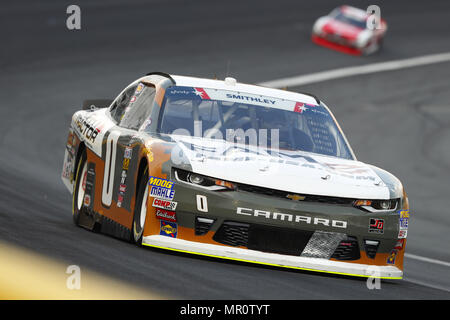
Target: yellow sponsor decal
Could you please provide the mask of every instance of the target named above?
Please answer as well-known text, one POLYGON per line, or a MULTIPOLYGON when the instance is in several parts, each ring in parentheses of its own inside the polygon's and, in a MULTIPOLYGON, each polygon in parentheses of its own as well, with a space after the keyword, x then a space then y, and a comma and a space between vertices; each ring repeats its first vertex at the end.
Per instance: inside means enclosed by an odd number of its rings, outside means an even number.
POLYGON ((148 158, 150 162, 153 162, 154 161, 154 157, 151 146, 149 149, 144 149, 144 154, 147 155, 148 158))
POLYGON ((409 210, 401 210, 400 213, 400 218, 409 218, 409 210))
POLYGON ((164 188, 171 189, 173 186, 173 182, 160 178, 155 177, 151 176, 149 180, 149 185, 154 186, 162 187, 164 188))
POLYGON ((128 170, 129 166, 130 159, 125 158, 123 161, 123 170, 128 170))

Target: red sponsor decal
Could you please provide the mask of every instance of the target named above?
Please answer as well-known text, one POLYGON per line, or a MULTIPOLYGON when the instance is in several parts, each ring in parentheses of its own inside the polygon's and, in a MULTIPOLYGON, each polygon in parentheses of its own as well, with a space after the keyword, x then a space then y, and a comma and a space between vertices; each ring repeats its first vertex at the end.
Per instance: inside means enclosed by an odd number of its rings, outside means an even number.
POLYGON ((163 200, 161 199, 155 198, 153 202, 153 207, 164 209, 169 209, 167 210, 173 211, 176 209, 177 203, 177 202, 163 200))
POLYGON ((91 200, 91 198, 89 194, 86 194, 84 197, 84 206, 90 206, 91 200))
POLYGON ((157 218, 159 219, 168 221, 172 222, 176 222, 177 221, 176 216, 176 212, 157 208, 155 212, 157 218))
POLYGON ((293 111, 298 113, 302 113, 302 112, 307 110, 312 107, 315 107, 315 105, 308 104, 300 102, 296 102, 296 104, 293 111))
POLYGON ((383 234, 384 230, 384 220, 382 219, 374 218, 370 218, 369 229, 369 233, 376 233, 383 234))
POLYGON ((202 99, 205 99, 210 100, 210 98, 206 92, 203 88, 195 88, 195 94, 199 95, 202 99))

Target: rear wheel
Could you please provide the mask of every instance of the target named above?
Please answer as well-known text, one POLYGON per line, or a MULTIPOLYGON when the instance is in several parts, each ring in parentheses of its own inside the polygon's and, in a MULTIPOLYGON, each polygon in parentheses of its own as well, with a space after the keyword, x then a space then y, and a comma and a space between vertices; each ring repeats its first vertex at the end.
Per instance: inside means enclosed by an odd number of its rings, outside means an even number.
POLYGON ((87 158, 86 153, 84 150, 81 156, 77 168, 73 196, 73 220, 76 225, 79 225, 80 214, 83 207, 84 198, 86 189, 87 169, 87 158))
POLYGON ((134 212, 132 228, 132 233, 131 240, 138 245, 142 245, 142 239, 145 223, 147 211, 147 203, 149 191, 148 182, 147 184, 148 178, 147 168, 140 180, 137 192, 136 201, 134 212))

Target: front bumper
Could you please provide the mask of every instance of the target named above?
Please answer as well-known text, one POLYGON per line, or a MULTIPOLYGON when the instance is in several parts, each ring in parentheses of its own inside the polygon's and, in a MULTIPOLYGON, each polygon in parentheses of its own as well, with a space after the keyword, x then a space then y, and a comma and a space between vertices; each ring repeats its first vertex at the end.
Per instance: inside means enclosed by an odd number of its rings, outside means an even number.
POLYGON ((153 198, 149 197, 146 221, 143 237, 143 245, 200 255, 267 265, 353 276, 395 279, 402 279, 404 245, 397 250, 399 219, 397 212, 380 215, 363 212, 351 206, 326 203, 297 201, 246 191, 234 191, 220 192, 210 191, 185 183, 178 182, 174 185, 175 195, 174 200, 178 203, 176 210, 176 217, 167 224, 156 215, 152 206, 153 198), (372 217, 384 223, 382 233, 374 233, 368 228, 372 217), (208 208, 205 212, 200 210, 196 201, 199 196, 207 200, 208 208), (198 224, 199 219, 214 221, 205 228, 198 224), (374 252, 366 245, 366 241, 379 243, 374 252), (275 220, 275 212, 282 213, 275 220), (343 229, 342 221, 347 225, 343 229))
POLYGON ((359 48, 342 44, 335 42, 329 40, 314 34, 312 36, 312 41, 317 44, 337 51, 353 55, 362 55, 362 50, 359 48))
POLYGON ((310 258, 269 253, 240 248, 209 244, 190 241, 158 235, 152 235, 143 237, 142 244, 146 246, 211 257, 259 264, 280 267, 310 271, 321 272, 341 275, 367 277, 386 279, 402 279, 403 273, 400 269, 394 266, 378 266, 327 260, 315 258, 310 258))

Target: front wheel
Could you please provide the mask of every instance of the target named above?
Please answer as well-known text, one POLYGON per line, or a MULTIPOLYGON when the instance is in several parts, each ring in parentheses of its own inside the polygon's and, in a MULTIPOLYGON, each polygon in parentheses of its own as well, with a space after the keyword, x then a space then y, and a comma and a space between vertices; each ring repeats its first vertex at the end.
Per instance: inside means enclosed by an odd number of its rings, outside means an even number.
POLYGON ((87 156, 84 150, 77 167, 73 196, 73 206, 72 210, 73 216, 73 222, 77 225, 79 225, 80 214, 83 207, 84 198, 86 189, 87 169, 87 156))
POLYGON ((132 228, 132 235, 131 237, 133 242, 139 245, 143 244, 142 243, 142 239, 145 223, 147 211, 147 206, 149 190, 147 179, 148 173, 147 175, 147 168, 141 178, 139 183, 134 211, 133 221, 132 228))

